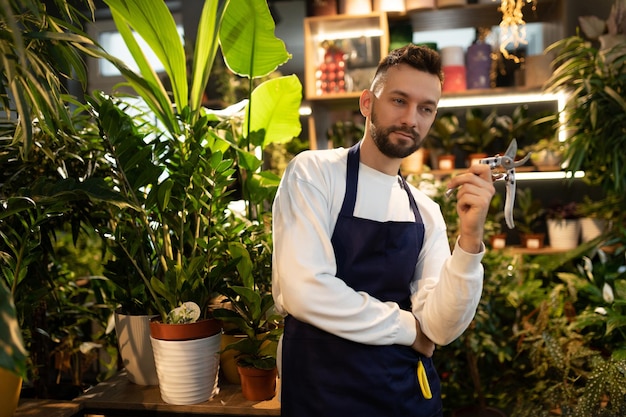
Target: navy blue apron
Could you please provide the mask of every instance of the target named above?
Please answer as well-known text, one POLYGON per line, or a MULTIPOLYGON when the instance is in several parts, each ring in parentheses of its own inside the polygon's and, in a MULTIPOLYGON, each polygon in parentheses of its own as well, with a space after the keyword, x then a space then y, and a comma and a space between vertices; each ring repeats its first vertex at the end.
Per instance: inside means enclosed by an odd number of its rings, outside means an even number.
MULTIPOLYGON (((388 346, 366 345, 340 338, 287 315, 282 347, 281 410, 282 417, 343 417, 352 416, 375 417, 442 417, 439 379, 431 359, 421 356, 409 346, 393 345, 388 346), (425 366, 433 397, 428 400, 423 397, 417 378, 417 365, 420 357, 425 366)), ((380 300, 396 302, 403 309, 410 311, 410 285, 424 238, 424 226, 415 201, 404 179, 403 186, 407 193, 416 222, 380 222, 354 217, 359 167, 359 143, 349 150, 345 198, 332 237, 337 264, 337 276, 357 291, 363 291, 380 300)))

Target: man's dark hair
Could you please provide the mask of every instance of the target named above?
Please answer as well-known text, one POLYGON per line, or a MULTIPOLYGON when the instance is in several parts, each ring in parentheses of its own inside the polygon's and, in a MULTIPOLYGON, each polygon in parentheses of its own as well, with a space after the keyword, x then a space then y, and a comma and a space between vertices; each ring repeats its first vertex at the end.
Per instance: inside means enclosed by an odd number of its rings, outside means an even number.
POLYGON ((437 76, 443 84, 443 77, 442 65, 440 56, 436 51, 425 46, 411 44, 396 49, 391 52, 379 62, 374 78, 373 86, 377 84, 379 80, 386 75, 388 68, 402 64, 406 64, 418 70, 423 71, 437 76))

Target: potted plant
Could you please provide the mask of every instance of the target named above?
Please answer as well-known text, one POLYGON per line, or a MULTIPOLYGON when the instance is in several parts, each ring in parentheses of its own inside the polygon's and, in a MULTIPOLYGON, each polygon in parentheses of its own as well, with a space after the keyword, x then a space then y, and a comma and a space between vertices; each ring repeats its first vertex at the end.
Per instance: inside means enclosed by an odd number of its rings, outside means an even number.
POLYGON ((612 191, 619 195, 623 195, 626 188, 626 153, 618 151, 626 147, 626 137, 622 127, 626 125, 626 103, 623 92, 626 88, 626 21, 623 16, 626 6, 622 0, 616 0, 606 22, 591 16, 580 17, 579 21, 584 32, 589 38, 584 38, 579 34, 562 39, 549 46, 545 52, 555 52, 556 56, 553 62, 553 74, 546 84, 548 92, 566 92, 566 102, 561 116, 561 125, 567 135, 567 145, 564 156, 568 172, 584 171, 586 181, 612 191), (607 37, 617 41, 610 47, 607 42, 601 42, 607 37), (593 23, 599 23, 598 29, 593 30, 593 23), (600 38, 600 45, 591 41, 600 38))
POLYGON ((515 223, 520 233, 521 243, 523 247, 536 249, 544 247, 545 234, 538 231, 545 212, 541 200, 534 197, 531 188, 517 188, 516 193, 516 206, 514 210, 515 216, 515 223))
POLYGON ((460 136, 460 126, 458 117, 452 113, 445 113, 436 119, 425 142, 425 146, 430 150, 431 157, 436 163, 437 169, 444 170, 451 170, 455 168, 456 162, 456 158, 454 154, 454 149, 460 136))
POLYGON ((468 165, 476 163, 481 159, 487 157, 488 153, 492 151, 492 146, 497 139, 503 137, 503 130, 511 124, 509 116, 498 116, 496 109, 493 109, 486 117, 481 108, 471 108, 466 110, 465 119, 465 127, 463 135, 460 141, 461 146, 469 153, 468 158, 468 165))
MULTIPOLYGON (((114 63, 141 98, 154 118, 142 117, 143 112, 131 112, 131 105, 113 97, 95 94, 91 102, 103 136, 116 162, 117 171, 111 189, 124 198, 114 224, 111 244, 140 278, 158 315, 158 320, 151 320, 153 347, 155 343, 157 322, 168 324, 178 319, 194 322, 198 318, 208 321, 212 297, 229 276, 233 274, 240 259, 230 254, 229 239, 234 236, 228 220, 236 170, 248 174, 240 177, 241 192, 246 196, 264 177, 256 172, 263 162, 254 154, 255 148, 273 140, 279 141, 296 136, 300 130, 298 109, 301 97, 301 86, 295 76, 278 77, 256 87, 247 100, 224 111, 211 113, 201 106, 205 86, 219 44, 227 66, 234 72, 245 75, 251 80, 267 75, 290 57, 281 41, 273 36, 274 25, 266 1, 231 0, 220 6, 217 2, 205 2, 200 19, 197 39, 191 73, 188 78, 184 46, 177 33, 173 18, 164 2, 154 2, 107 0, 118 28, 140 68, 139 74, 128 70, 123 63, 101 51, 92 51, 114 63), (162 62, 172 85, 173 100, 146 60, 131 32, 131 28, 143 37, 162 62), (242 125, 241 136, 233 127, 238 123, 242 125)), ((167 384, 159 371, 159 385, 166 402, 177 401, 162 392, 167 384)), ((198 396, 179 401, 205 401, 208 397, 198 396)), ((214 354, 204 353, 208 358, 216 357, 219 345, 214 354)), ((253 214, 252 199, 246 211, 253 214)), ((212 338, 205 331, 203 339, 212 338)), ((214 391, 204 389, 208 396, 214 391)))
POLYGON ((0 309, 3 319, 0 323, 0 391, 4 404, 0 412, 0 416, 5 417, 11 417, 16 410, 20 396, 22 382, 26 376, 26 371, 27 353, 25 349, 20 328, 18 322, 12 293, 3 280, 0 280, 0 309))
POLYGON ((235 342, 226 346, 225 351, 234 350, 237 367, 241 382, 243 395, 246 399, 258 401, 271 399, 276 394, 276 379, 277 375, 276 356, 276 345, 283 330, 281 326, 282 316, 273 313, 274 302, 271 293, 267 292, 261 293, 258 289, 241 286, 230 286, 226 294, 231 308, 222 308, 215 311, 216 316, 226 323, 231 323, 242 333, 242 337, 235 342))
POLYGON ((579 242, 580 232, 579 214, 577 210, 577 202, 571 202, 565 203, 557 201, 551 204, 546 211, 546 217, 547 229, 550 245, 552 248, 569 250, 577 247, 579 242))

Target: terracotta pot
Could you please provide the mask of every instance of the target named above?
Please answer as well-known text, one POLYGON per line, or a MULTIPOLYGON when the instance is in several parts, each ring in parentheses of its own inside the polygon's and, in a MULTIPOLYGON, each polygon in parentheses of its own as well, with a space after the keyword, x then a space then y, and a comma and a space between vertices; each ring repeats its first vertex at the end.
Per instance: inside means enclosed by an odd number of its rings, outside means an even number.
POLYGON ((19 401, 22 383, 22 379, 15 374, 3 368, 0 368, 0 398, 2 398, 0 410, 0 417, 9 417, 13 416, 19 401))
POLYGON ((238 366, 238 371, 240 375, 243 397, 252 401, 262 401, 272 399, 276 394, 276 389, 277 367, 270 370, 263 370, 251 367, 244 367, 238 366))
POLYGON ((477 164, 479 164, 481 159, 487 158, 489 156, 485 153, 480 152, 482 153, 473 153, 469 154, 467 163, 469 167, 470 166, 477 164))
POLYGON ((220 333, 222 329, 222 321, 215 319, 206 319, 200 320, 194 323, 180 324, 165 324, 160 321, 160 317, 150 321, 150 333, 153 338, 163 340, 190 340, 208 337, 220 333))
POLYGON ((150 321, 151 341, 158 378, 161 397, 164 402, 178 405, 195 404, 207 401, 218 392, 219 357, 222 322, 215 319, 200 320, 194 323, 180 324, 163 324, 158 317, 150 321))
MULTIPOLYGON (((224 350, 228 345, 235 343, 243 339, 247 338, 247 334, 231 333, 224 332, 222 335, 220 350, 220 368, 224 376, 229 383, 240 385, 241 381, 238 369, 237 360, 237 356, 240 352, 234 349, 224 350)), ((261 346, 261 354, 276 356, 277 342, 265 340, 261 346)), ((256 337, 260 339, 266 336, 264 334, 260 334, 256 337)))
POLYGON ((526 248, 533 249, 539 249, 544 247, 545 235, 544 233, 533 233, 529 234, 522 234, 521 236, 522 246, 526 248))
POLYGON ((438 169, 441 170, 453 170, 455 167, 455 155, 443 154, 445 155, 440 155, 437 160, 438 162, 438 169))
POLYGON ((501 233, 500 234, 496 234, 490 237, 490 242, 493 249, 502 249, 506 247, 507 235, 508 234, 501 233))

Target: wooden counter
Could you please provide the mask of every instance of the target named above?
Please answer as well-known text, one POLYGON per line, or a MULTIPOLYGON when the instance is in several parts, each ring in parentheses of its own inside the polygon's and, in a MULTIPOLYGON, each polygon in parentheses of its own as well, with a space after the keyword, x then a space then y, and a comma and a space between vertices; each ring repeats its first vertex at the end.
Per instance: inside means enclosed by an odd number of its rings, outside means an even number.
POLYGON ((168 416, 201 414, 211 416, 280 416, 280 404, 276 398, 268 401, 257 402, 247 400, 242 396, 241 386, 220 382, 220 392, 210 400, 199 404, 187 405, 173 405, 165 403, 161 398, 158 386, 142 386, 131 383, 123 372, 118 375, 106 381, 99 384, 73 401, 79 404, 84 415, 125 416, 137 417, 142 416, 168 416))
POLYGON ((14 414, 14 417, 70 417, 82 415, 81 404, 70 401, 60 401, 40 399, 21 399, 17 409, 14 414))

